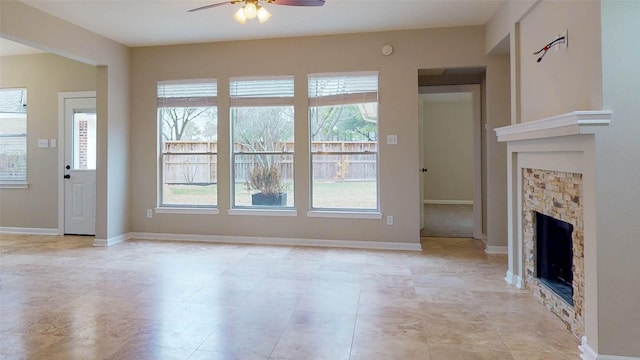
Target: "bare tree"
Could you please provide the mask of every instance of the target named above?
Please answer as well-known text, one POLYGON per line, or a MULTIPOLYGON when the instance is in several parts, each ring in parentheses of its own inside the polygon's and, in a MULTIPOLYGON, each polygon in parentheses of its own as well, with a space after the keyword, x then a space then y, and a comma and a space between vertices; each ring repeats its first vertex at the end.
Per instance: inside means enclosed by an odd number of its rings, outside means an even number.
MULTIPOLYGON (((291 139, 293 134, 293 113, 291 107, 264 107, 260 108, 238 108, 233 111, 237 111, 234 122, 233 133, 234 142, 242 147, 244 152, 282 152, 287 151, 286 146, 287 140, 291 139)), ((280 161, 280 156, 258 154, 255 158, 259 165, 266 168, 273 166, 280 161)))
POLYGON ((162 114, 163 128, 162 135, 164 140, 182 140, 185 135, 189 133, 189 131, 196 131, 199 129, 194 129, 189 125, 200 116, 209 111, 209 108, 192 108, 172 107, 170 108, 162 108, 162 114))

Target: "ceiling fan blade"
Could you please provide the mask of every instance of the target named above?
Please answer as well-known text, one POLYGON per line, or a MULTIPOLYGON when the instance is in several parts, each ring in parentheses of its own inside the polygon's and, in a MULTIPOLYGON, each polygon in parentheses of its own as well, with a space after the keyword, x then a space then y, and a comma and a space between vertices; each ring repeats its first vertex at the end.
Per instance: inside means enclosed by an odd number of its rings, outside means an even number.
POLYGON ((325 1, 323 0, 272 0, 267 2, 272 3, 277 5, 294 6, 320 6, 324 5, 325 1))
POLYGON ((234 4, 240 2, 240 0, 230 0, 232 1, 227 1, 219 3, 212 4, 196 8, 188 10, 187 12, 193 12, 203 10, 220 6, 230 4, 234 4))

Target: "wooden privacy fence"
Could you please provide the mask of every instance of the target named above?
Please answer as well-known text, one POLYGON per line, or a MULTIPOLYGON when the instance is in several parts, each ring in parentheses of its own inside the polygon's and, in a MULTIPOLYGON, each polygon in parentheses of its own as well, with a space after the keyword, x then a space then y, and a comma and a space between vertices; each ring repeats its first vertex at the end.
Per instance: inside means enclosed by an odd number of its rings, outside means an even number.
MULTIPOLYGON (((326 141, 326 142, 312 142, 313 172, 314 181, 364 181, 375 180, 377 175, 377 142, 354 142, 326 141)), ((162 160, 164 183, 169 184, 202 184, 217 183, 218 148, 217 142, 195 141, 164 141, 162 151, 162 160)), ((246 154, 235 154, 235 162, 234 177, 236 182, 246 182, 248 173, 253 169, 256 163, 256 155, 246 154)), ((275 155, 271 154, 260 156, 269 157, 278 162, 282 181, 291 181, 293 177, 293 153, 275 155)), ((239 144, 234 144, 235 152, 249 151, 239 144)), ((293 151, 293 143, 284 143, 286 151, 293 151)))

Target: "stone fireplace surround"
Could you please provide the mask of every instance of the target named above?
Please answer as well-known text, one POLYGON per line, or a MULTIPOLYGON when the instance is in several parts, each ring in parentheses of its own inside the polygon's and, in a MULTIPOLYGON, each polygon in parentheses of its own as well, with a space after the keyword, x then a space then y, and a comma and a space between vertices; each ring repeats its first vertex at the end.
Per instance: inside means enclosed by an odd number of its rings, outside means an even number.
POLYGON ((527 168, 523 170, 522 176, 523 180, 523 211, 522 218, 524 261, 524 288, 533 291, 533 295, 549 310, 560 318, 574 335, 579 338, 584 335, 583 303, 584 299, 584 253, 583 242, 582 174, 553 171, 527 168), (538 279, 536 272, 536 234, 535 211, 569 223, 573 225, 572 243, 573 257, 573 306, 568 304, 538 279))
MULTIPOLYGON (((597 339, 598 325, 597 280, 597 250, 595 202, 595 137, 600 129, 609 125, 612 117, 612 111, 575 111, 552 117, 508 126, 495 129, 499 141, 507 143, 508 240, 508 267, 505 279, 509 284, 534 291, 539 290, 527 275, 527 253, 525 241, 531 232, 526 215, 531 209, 526 209, 524 179, 528 170, 540 171, 544 174, 580 174, 582 193, 581 203, 582 213, 581 225, 583 248, 581 285, 583 294, 574 294, 575 313, 565 314, 563 320, 576 336, 582 336, 581 358, 585 360, 596 359, 598 355, 589 347, 588 338, 597 339)), ((548 200, 552 203, 554 196, 550 195, 548 200)), ((555 306, 544 304, 549 310, 555 306)), ((574 278, 574 291, 577 282, 574 278)))

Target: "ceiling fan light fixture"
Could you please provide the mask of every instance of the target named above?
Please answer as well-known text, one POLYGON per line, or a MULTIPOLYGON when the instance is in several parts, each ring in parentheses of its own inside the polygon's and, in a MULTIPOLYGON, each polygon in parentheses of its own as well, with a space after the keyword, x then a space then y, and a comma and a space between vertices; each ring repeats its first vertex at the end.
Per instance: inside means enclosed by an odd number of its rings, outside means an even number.
POLYGON ((243 7, 244 11, 244 15, 245 15, 247 19, 252 19, 256 18, 258 10, 255 2, 247 2, 245 6, 243 7))
POLYGON ((260 23, 263 23, 267 21, 272 16, 264 7, 260 6, 257 12, 257 17, 260 23))
POLYGON ((233 16, 234 19, 238 22, 242 24, 246 23, 247 18, 245 15, 244 11, 244 7, 242 8, 240 8, 233 16))
POLYGON ((263 23, 270 19, 271 15, 261 4, 266 3, 279 5, 308 7, 323 6, 326 0, 229 0, 221 2, 215 3, 191 9, 186 12, 192 12, 209 9, 223 5, 231 4, 231 5, 243 3, 243 5, 232 17, 241 24, 245 24, 247 19, 253 19, 257 17, 260 23, 263 23))

